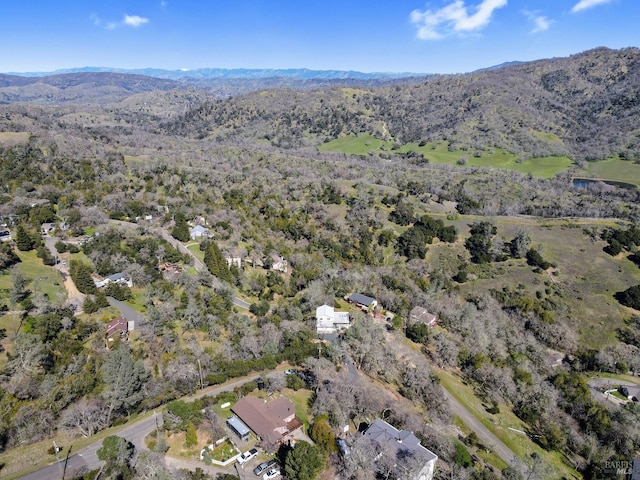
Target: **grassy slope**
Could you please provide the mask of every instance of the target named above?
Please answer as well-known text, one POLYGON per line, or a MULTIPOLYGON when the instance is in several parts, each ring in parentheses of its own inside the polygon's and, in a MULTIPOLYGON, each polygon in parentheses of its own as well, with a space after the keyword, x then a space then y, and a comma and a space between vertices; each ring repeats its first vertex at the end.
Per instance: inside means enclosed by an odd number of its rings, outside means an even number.
MULTIPOLYGON (((464 151, 449 151, 447 143, 429 143, 421 147, 416 143, 409 143, 396 150, 401 153, 412 152, 421 152, 430 163, 439 164, 446 164, 455 166, 461 157, 468 157, 465 167, 505 168, 542 178, 550 178, 570 167, 573 163, 568 157, 545 157, 532 159, 522 162, 516 162, 516 156, 501 150, 496 150, 491 154, 487 154, 477 158, 464 151)), ((319 147, 319 151, 333 151, 356 155, 367 155, 370 151, 376 154, 392 151, 393 142, 378 139, 371 135, 352 136, 351 135, 328 142, 319 147)))
MULTIPOLYGON (((66 292, 62 284, 62 280, 57 271, 52 267, 44 265, 41 259, 37 257, 35 251, 23 252, 15 250, 22 262, 18 264, 19 270, 28 281, 27 288, 32 290, 37 286, 52 300, 59 299, 64 300, 66 297, 66 292)), ((12 282, 10 275, 0 275, 0 302, 8 301, 8 292, 11 288, 12 282)))
POLYGON ((601 179, 611 180, 632 183, 640 187, 640 165, 630 161, 625 161, 618 159, 608 159, 595 162, 589 162, 587 165, 585 177, 593 177, 601 179))
POLYGON ((491 414, 487 412, 479 398, 475 394, 472 388, 461 379, 452 373, 438 370, 437 375, 446 389, 489 430, 495 435, 516 454, 523 459, 535 453, 542 457, 547 465, 551 467, 555 473, 554 478, 578 478, 579 474, 566 465, 561 454, 557 452, 547 452, 536 444, 529 437, 508 429, 509 427, 526 432, 526 425, 512 413, 508 406, 500 405, 500 412, 496 414, 491 414))
MULTIPOLYGON (((539 250, 546 260, 557 264, 558 275, 534 273, 524 260, 511 260, 473 268, 480 277, 476 280, 467 282, 460 287, 463 294, 476 294, 505 287, 515 289, 520 285, 529 298, 535 298, 536 291, 545 291, 545 281, 552 286, 559 285, 563 295, 560 300, 567 306, 566 312, 558 312, 558 319, 569 324, 586 347, 597 348, 615 341, 615 329, 623 325, 624 319, 630 316, 629 310, 619 304, 613 297, 615 293, 640 283, 640 269, 622 256, 613 258, 602 250, 606 244, 602 241, 593 241, 581 231, 583 226, 611 226, 615 223, 602 220, 545 220, 543 224, 538 219, 527 217, 493 217, 499 235, 506 242, 510 241, 519 227, 524 227, 530 232, 533 247, 539 250)), ((426 261, 436 258, 442 250, 451 249, 457 254, 466 255, 462 243, 468 234, 469 224, 484 218, 471 216, 463 216, 453 223, 461 234, 462 239, 454 246, 439 244, 431 246, 426 261)))

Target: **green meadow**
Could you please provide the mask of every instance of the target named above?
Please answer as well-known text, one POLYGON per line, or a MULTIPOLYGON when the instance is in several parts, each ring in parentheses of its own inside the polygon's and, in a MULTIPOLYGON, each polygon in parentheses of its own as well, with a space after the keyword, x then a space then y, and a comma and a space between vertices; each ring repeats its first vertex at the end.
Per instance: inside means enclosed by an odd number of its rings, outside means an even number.
POLYGON ((615 158, 612 158, 600 161, 589 162, 584 170, 586 177, 591 177, 599 179, 617 181, 631 183, 640 187, 640 165, 632 161, 615 158))
POLYGON ((324 151, 339 152, 352 155, 380 154, 385 152, 398 153, 417 152, 423 154, 429 163, 464 167, 505 168, 525 174, 530 174, 539 178, 551 178, 560 172, 567 170, 574 163, 567 157, 541 157, 518 162, 516 156, 503 150, 496 149, 491 153, 476 157, 464 151, 458 150, 450 150, 448 142, 436 143, 431 142, 421 146, 417 143, 409 143, 394 149, 394 142, 381 140, 370 134, 357 136, 352 135, 339 138, 321 145, 317 150, 324 151), (463 157, 465 161, 463 166, 459 163, 463 157))

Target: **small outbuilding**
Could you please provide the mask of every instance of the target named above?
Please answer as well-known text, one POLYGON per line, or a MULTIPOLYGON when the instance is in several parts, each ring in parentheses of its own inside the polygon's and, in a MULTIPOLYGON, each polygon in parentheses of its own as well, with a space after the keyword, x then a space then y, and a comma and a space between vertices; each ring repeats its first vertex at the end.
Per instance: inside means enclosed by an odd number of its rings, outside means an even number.
POLYGON ((243 441, 247 441, 249 438, 250 431, 249 427, 242 422, 236 415, 232 416, 225 421, 232 431, 243 441))

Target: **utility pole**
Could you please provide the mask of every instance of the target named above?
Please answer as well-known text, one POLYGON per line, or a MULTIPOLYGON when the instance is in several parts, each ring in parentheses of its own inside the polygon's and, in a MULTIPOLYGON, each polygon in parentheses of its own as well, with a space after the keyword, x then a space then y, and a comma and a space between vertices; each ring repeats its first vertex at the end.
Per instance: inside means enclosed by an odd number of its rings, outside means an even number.
POLYGON ((60 462, 59 456, 58 454, 60 450, 54 439, 53 443, 54 451, 56 458, 56 462, 60 470, 61 478, 64 479, 64 470, 60 462))

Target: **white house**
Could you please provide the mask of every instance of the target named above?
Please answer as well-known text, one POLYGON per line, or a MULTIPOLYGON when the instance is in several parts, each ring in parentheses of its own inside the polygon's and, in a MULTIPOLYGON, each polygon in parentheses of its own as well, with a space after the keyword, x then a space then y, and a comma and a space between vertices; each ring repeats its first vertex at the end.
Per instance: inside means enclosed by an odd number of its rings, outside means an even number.
POLYGON ((189 230, 189 234, 192 240, 194 241, 208 234, 208 229, 205 227, 201 225, 196 225, 196 226, 192 228, 189 230))
POLYGON ((411 432, 404 430, 398 430, 394 427, 383 420, 376 418, 364 432, 364 436, 376 443, 381 447, 382 451, 380 455, 387 455, 399 459, 408 453, 420 458, 424 462, 422 468, 411 477, 414 480, 432 480, 438 456, 420 444, 420 440, 411 432))
POLYGON ((316 329, 318 334, 330 334, 342 331, 350 327, 350 316, 348 312, 336 312, 333 307, 326 304, 316 308, 316 329))
POLYGON ((102 280, 98 280, 94 279, 94 282, 97 288, 102 288, 106 286, 111 283, 121 286, 127 286, 131 288, 133 286, 133 282, 130 276, 125 273, 121 272, 109 276, 102 280))
POLYGON ((230 253, 225 251, 224 253, 223 251, 223 256, 225 259, 229 268, 233 266, 237 267, 240 271, 242 268, 242 258, 240 257, 235 257, 230 254, 230 253))
POLYGON ((271 269, 277 271, 284 273, 288 272, 288 261, 281 256, 272 253, 271 257, 272 261, 272 264, 271 269))

